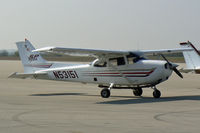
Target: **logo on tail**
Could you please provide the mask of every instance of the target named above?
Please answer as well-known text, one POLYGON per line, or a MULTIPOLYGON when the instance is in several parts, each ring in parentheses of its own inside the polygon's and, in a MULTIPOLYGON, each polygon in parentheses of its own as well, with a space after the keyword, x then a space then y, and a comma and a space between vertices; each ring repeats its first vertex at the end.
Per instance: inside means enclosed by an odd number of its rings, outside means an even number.
POLYGON ((25 46, 26 49, 29 53, 30 51, 30 50, 26 44, 25 46))
POLYGON ((39 55, 37 54, 35 55, 33 54, 29 56, 28 59, 30 62, 33 61, 39 60, 38 59, 39 55))

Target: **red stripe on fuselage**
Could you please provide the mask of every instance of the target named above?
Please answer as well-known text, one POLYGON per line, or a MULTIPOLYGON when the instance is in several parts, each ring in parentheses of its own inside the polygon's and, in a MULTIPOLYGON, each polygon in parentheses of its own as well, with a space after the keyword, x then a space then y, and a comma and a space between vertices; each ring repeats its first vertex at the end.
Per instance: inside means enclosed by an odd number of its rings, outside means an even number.
POLYGON ((119 73, 87 73, 90 74, 121 74, 119 73))
POLYGON ((122 75, 119 73, 88 73, 84 75, 89 76, 94 76, 109 77, 122 77, 124 73, 125 77, 146 77, 150 75, 150 74, 154 72, 154 70, 152 70, 148 72, 126 72, 122 73, 122 75))
MULTIPOLYGON (((149 74, 153 72, 154 70, 146 72, 123 72, 122 74, 149 74)), ((90 75, 95 74, 99 74, 97 75, 102 74, 107 74, 105 75, 110 74, 120 74, 122 73, 85 73, 88 74, 92 74, 90 75)))

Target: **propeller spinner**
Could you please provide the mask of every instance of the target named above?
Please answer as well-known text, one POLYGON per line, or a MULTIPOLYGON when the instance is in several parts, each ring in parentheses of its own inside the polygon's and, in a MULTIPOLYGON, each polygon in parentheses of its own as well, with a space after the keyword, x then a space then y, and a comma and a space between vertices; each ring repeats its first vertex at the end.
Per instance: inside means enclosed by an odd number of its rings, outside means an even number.
POLYGON ((179 72, 181 71, 178 71, 176 67, 178 67, 178 65, 176 64, 170 63, 167 59, 162 53, 161 55, 165 61, 166 61, 169 66, 169 68, 175 72, 180 78, 183 78, 183 75, 179 72))

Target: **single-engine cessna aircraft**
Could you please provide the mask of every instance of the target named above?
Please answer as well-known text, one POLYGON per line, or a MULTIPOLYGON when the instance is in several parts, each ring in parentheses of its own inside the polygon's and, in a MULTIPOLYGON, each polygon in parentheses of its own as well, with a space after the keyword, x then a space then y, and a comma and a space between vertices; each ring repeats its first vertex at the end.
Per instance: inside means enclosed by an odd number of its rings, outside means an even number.
POLYGON ((24 67, 24 73, 15 73, 10 76, 10 78, 28 78, 43 79, 63 81, 68 81, 86 83, 91 83, 98 84, 99 87, 103 88, 100 95, 104 98, 109 98, 111 89, 132 89, 135 96, 141 96, 143 92, 142 88, 149 87, 153 88, 153 94, 154 98, 159 98, 161 95, 160 91, 156 87, 156 85, 167 80, 169 78, 173 70, 179 77, 183 78, 182 74, 176 69, 177 65, 168 61, 162 54, 163 53, 190 51, 194 49, 188 48, 171 49, 163 50, 152 50, 130 51, 117 51, 107 50, 85 49, 72 48, 50 47, 41 48, 36 50, 26 38, 25 41, 19 42, 16 43, 22 63, 24 67), (39 52, 47 52, 60 53, 64 54, 73 55, 92 56, 97 58, 91 63, 89 64, 84 64, 76 65, 78 64, 59 63, 49 62, 42 58, 39 52), (165 61, 159 60, 149 60, 143 57, 147 54, 161 54, 165 61))
POLYGON ((191 42, 187 41, 189 42, 186 42, 180 43, 181 47, 184 48, 191 48, 194 50, 190 51, 183 51, 184 58, 186 63, 187 68, 186 69, 182 69, 179 71, 186 73, 193 72, 197 74, 200 74, 200 53, 191 42))

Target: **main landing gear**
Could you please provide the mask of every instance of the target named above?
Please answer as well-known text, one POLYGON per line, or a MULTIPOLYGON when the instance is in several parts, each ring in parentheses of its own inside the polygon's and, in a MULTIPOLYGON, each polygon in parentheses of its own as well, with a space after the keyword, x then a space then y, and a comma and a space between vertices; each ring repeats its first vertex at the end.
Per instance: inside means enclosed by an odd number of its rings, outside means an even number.
POLYGON ((143 91, 141 87, 138 87, 133 89, 133 94, 136 96, 141 96, 143 92, 143 91))
POLYGON ((106 88, 104 88, 101 92, 101 96, 104 98, 109 98, 111 93, 110 94, 110 90, 106 88))
MULTIPOLYGON (((103 90, 102 88, 101 95, 103 98, 109 98, 111 94, 111 92, 110 91, 113 86, 113 84, 111 84, 110 87, 105 87, 103 90)), ((143 91, 141 87, 137 87, 133 89, 133 94, 136 96, 141 96, 143 93, 143 91)), ((152 87, 154 91, 153 92, 153 97, 156 98, 160 98, 161 94, 161 93, 155 86, 153 87, 152 87)))
POLYGON ((114 82, 113 84, 112 82, 108 88, 104 88, 101 92, 101 96, 104 98, 109 98, 111 93, 110 92, 111 88, 114 86, 114 82))

